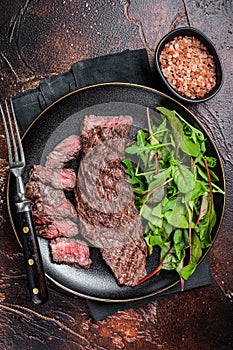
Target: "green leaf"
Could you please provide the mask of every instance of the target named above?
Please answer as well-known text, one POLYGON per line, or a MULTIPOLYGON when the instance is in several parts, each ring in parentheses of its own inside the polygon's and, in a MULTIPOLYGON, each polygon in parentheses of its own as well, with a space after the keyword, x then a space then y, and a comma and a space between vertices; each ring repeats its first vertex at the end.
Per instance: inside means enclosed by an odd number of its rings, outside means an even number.
POLYGON ((168 239, 173 230, 173 226, 165 220, 163 220, 163 224, 162 228, 164 232, 164 234, 168 239))
POLYGON ((137 136, 137 144, 140 146, 144 146, 142 145, 146 146, 148 142, 149 133, 144 131, 144 129, 143 131, 142 129, 138 131, 137 136))
POLYGON ((176 206, 173 211, 167 211, 164 215, 168 222, 170 224, 177 228, 189 228, 189 223, 187 217, 186 218, 187 211, 185 207, 180 205, 181 206, 176 206))
POLYGON ((150 197, 150 201, 151 203, 151 199, 155 202, 161 202, 164 197, 166 193, 166 184, 164 184, 170 174, 171 168, 169 168, 153 176, 151 181, 149 182, 148 189, 148 195, 147 199, 149 199, 150 197))
POLYGON ((207 213, 199 223, 198 226, 199 232, 199 236, 203 247, 207 247, 211 245, 212 244, 211 233, 212 230, 216 222, 216 214, 213 206, 212 209, 212 215, 210 215, 209 210, 207 213))
POLYGON ((180 229, 176 229, 174 233, 174 246, 176 254, 179 260, 182 260, 185 256, 185 250, 187 246, 186 245, 183 236, 183 230, 180 229))
POLYGON ((204 156, 204 159, 207 161, 209 169, 210 168, 214 168, 216 166, 217 160, 215 157, 212 157, 208 156, 210 157, 204 156))
POLYGON ((187 166, 180 164, 176 166, 173 166, 172 169, 171 174, 180 192, 185 193, 189 192, 193 190, 195 186, 195 182, 193 173, 187 168, 187 166))
POLYGON ((170 210, 174 210, 174 208, 175 208, 177 204, 178 198, 169 198, 169 200, 166 196, 163 200, 162 204, 163 206, 163 213, 165 213, 165 212, 170 210))
POLYGON ((171 270, 175 269, 178 263, 178 259, 177 258, 174 254, 175 252, 174 248, 171 249, 171 243, 169 242, 165 242, 167 243, 164 243, 161 249, 160 258, 161 262, 163 259, 162 268, 166 270, 171 270))
POLYGON ((201 257, 202 255, 202 245, 200 240, 196 234, 194 234, 192 238, 192 261, 193 263, 197 263, 201 257))
POLYGON ((184 136, 183 132, 183 128, 181 123, 179 119, 176 116, 176 115, 175 111, 172 111, 167 109, 163 107, 158 107, 157 109, 166 117, 170 124, 172 129, 172 134, 175 148, 178 149, 180 146, 184 136))
MULTIPOLYGON (((199 174, 206 182, 208 182, 208 178, 206 168, 204 163, 202 159, 198 159, 198 161, 196 165, 194 166, 196 167, 199 174)), ((209 169, 210 174, 211 176, 211 180, 214 181, 219 181, 219 180, 218 176, 214 173, 214 171, 209 169)), ((203 158, 205 158, 204 156, 203 158)), ((213 165, 212 163, 211 165, 213 165)), ((207 162, 208 164, 208 161, 207 162)))
POLYGON ((198 180, 196 180, 195 183, 195 185, 192 191, 192 193, 191 197, 193 200, 203 195, 207 192, 208 192, 208 190, 209 186, 202 181, 198 180))
POLYGON ((220 187, 213 183, 212 182, 213 189, 213 193, 219 193, 224 195, 225 193, 220 187))
POLYGON ((160 203, 152 209, 152 213, 155 217, 156 216, 160 218, 163 218, 162 207, 162 203, 160 203))
POLYGON ((197 141, 196 143, 192 140, 186 135, 184 135, 180 146, 182 151, 187 154, 194 157, 198 157, 200 154, 200 145, 197 141))
POLYGON ((162 227, 162 219, 152 214, 152 210, 148 205, 144 204, 141 209, 140 211, 140 215, 144 218, 150 222, 154 225, 158 227, 162 227))
POLYGON ((140 189, 141 191, 145 190, 145 186, 143 180, 143 178, 141 178, 135 175, 135 170, 136 170, 134 165, 130 159, 123 159, 122 162, 125 168, 125 173, 129 175, 130 177, 126 181, 133 185, 137 185, 140 189))
POLYGON ((194 272, 197 266, 197 264, 195 263, 191 263, 193 264, 189 264, 181 269, 180 273, 181 277, 185 279, 185 280, 189 280, 188 279, 194 272))

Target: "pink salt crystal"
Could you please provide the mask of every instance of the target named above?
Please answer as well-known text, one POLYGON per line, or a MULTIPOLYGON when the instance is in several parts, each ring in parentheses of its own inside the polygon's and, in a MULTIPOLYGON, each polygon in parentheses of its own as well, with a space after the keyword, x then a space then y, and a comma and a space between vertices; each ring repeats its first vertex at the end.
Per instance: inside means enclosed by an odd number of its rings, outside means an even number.
POLYGON ((216 78, 215 65, 212 57, 208 52, 206 47, 199 40, 194 37, 182 36, 178 36, 166 44, 160 55, 160 64, 162 72, 169 82, 180 94, 193 99, 204 96, 216 83, 216 78))

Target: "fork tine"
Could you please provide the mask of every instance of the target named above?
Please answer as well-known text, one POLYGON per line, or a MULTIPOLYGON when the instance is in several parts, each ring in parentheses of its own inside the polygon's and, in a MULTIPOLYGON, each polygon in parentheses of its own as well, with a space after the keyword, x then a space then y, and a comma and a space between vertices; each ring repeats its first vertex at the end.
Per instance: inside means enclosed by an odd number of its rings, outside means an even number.
MULTIPOLYGON (((12 142, 13 142, 14 154, 14 159, 17 163, 19 160, 17 148, 16 141, 14 134, 14 131, 12 123, 12 119, 10 113, 7 101, 5 99, 5 105, 7 114, 10 127, 12 142)), ((13 120, 15 125, 16 128, 17 123, 16 125, 15 120, 13 120)), ((17 131, 16 132, 17 134, 17 131)), ((18 136, 17 137, 18 139, 18 136)))
POLYGON ((19 152, 20 152, 21 161, 25 163, 25 158, 23 149, 20 135, 18 125, 15 114, 12 98, 10 98, 10 102, 13 118, 15 126, 16 133, 17 137, 19 152))
POLYGON ((11 144, 8 128, 6 121, 5 115, 2 107, 0 103, 0 108, 3 122, 6 136, 7 143, 8 149, 8 153, 9 163, 12 163, 12 157, 11 144))

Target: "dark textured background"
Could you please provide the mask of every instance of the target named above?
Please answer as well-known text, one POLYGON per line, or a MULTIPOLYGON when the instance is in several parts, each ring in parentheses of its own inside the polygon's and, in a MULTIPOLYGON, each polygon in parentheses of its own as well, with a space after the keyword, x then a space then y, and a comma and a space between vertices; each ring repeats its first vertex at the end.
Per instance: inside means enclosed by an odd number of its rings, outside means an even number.
POLYGON ((72 63, 83 59, 130 49, 146 48, 152 69, 154 50, 161 37, 174 28, 181 26, 193 26, 201 30, 213 41, 222 60, 225 76, 225 82, 219 94, 208 102, 190 106, 212 136, 220 152, 225 170, 227 187, 227 200, 224 220, 217 239, 209 255, 214 281, 212 285, 167 298, 139 308, 120 312, 97 323, 90 317, 85 301, 61 291, 49 288, 50 299, 46 305, 38 307, 32 305, 27 294, 22 254, 12 230, 7 213, 5 192, 8 170, 6 161, 7 155, 3 127, 0 121, 0 327, 0 350, 36 349, 72 349, 79 350, 144 349, 182 349, 233 349, 232 279, 233 195, 233 156, 232 151, 233 141, 232 92, 232 60, 233 2, 229 0, 215 1, 175 0, 171 1, 143 0, 85 0, 74 1, 68 0, 1 0, 0 5, 0 96, 1 100, 12 95, 38 86, 40 79, 51 74, 58 74, 69 69, 72 63))

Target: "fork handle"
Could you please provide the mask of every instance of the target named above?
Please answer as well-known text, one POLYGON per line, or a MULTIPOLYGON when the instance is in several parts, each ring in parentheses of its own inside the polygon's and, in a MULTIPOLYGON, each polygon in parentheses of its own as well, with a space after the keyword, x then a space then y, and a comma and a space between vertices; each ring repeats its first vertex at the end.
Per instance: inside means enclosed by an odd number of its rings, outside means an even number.
POLYGON ((26 207, 24 210, 17 211, 16 215, 17 215, 19 226, 19 231, 21 234, 21 240, 22 244, 25 263, 30 296, 32 301, 36 304, 41 304, 45 302, 48 298, 48 293, 44 271, 38 242, 34 224, 32 214, 30 209, 26 207))

